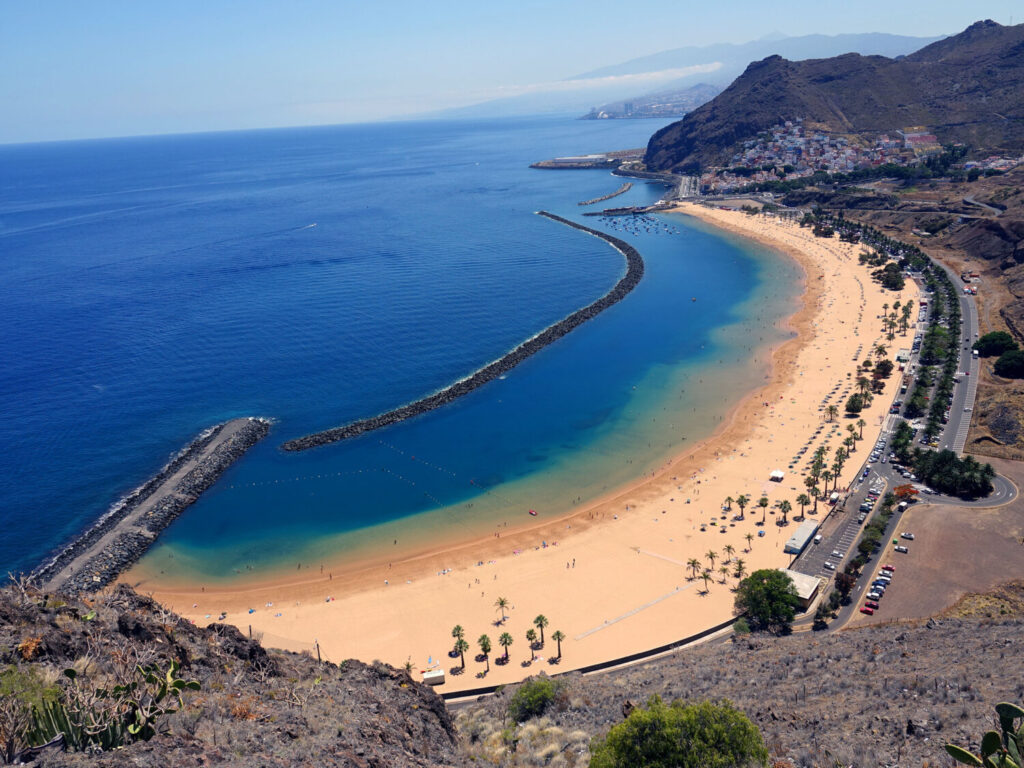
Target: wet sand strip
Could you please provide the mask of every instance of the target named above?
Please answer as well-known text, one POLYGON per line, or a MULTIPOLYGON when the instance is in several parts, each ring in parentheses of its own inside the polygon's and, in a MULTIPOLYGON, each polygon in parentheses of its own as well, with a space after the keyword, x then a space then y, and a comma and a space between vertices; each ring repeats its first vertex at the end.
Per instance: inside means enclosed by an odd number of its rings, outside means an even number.
POLYGON ((86 531, 49 558, 32 572, 31 579, 45 589, 74 593, 95 591, 107 585, 142 556, 161 532, 218 479, 225 470, 268 433, 270 425, 268 420, 248 417, 233 420, 205 430, 181 451, 155 476, 123 499, 86 531))
POLYGON ((642 279, 644 272, 644 262, 638 251, 621 239, 545 211, 538 211, 539 215, 594 236, 607 242, 625 257, 627 266, 626 273, 604 296, 555 323, 513 349, 502 357, 440 391, 383 414, 288 441, 281 448, 287 451, 302 451, 347 439, 409 419, 447 404, 507 372, 526 359, 624 298, 642 279))

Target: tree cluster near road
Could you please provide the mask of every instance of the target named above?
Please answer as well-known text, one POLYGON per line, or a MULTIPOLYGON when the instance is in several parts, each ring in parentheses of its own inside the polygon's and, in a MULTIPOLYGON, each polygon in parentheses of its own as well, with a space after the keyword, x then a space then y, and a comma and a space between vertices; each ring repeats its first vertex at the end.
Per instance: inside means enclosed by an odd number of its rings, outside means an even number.
POLYGON ((974 343, 973 348, 978 351, 979 355, 982 357, 1000 356, 1007 352, 1019 349, 1018 344, 1010 334, 1004 331, 996 331, 988 333, 981 337, 974 343))
POLYGON ((744 614, 751 629, 755 631, 764 631, 776 634, 784 634, 788 633, 800 602, 795 586, 791 578, 780 570, 772 569, 762 569, 752 573, 737 586, 734 609, 737 614, 744 614))

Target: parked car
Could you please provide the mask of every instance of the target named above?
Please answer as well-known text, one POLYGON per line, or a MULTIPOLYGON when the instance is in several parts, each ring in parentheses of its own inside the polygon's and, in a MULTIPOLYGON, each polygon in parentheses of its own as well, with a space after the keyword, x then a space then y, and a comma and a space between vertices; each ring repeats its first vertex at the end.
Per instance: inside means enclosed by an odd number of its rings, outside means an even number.
POLYGON ((866 597, 871 600, 875 601, 880 600, 883 596, 883 594, 875 591, 871 591, 866 597))
POLYGON ((914 540, 915 537, 913 533, 906 532, 902 532, 900 535, 901 538, 908 540, 914 540))
POLYGON ((868 600, 870 601, 866 601, 865 605, 868 607, 872 608, 874 610, 878 610, 880 607, 879 603, 872 601, 868 600))
POLYGON ((861 612, 868 615, 873 615, 874 611, 875 610, 871 608, 866 605, 860 608, 860 612, 861 612))
POLYGON ((908 553, 909 551, 907 547, 899 545, 896 545, 894 548, 895 551, 901 553, 908 553))
POLYGON ((831 557, 842 559, 842 555, 839 551, 835 550, 834 549, 831 553, 831 557))
POLYGON ((828 561, 827 561, 822 564, 824 568, 832 571, 836 570, 836 566, 832 563, 828 561))
POLYGON ((882 571, 894 572, 896 567, 890 564, 884 564, 880 567, 882 571))

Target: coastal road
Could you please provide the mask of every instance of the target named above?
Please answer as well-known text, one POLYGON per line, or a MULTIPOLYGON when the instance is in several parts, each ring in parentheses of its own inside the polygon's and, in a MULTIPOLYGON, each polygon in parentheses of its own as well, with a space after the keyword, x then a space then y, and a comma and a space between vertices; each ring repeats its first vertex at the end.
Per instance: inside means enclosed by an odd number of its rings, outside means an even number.
MULTIPOLYGON (((819 532, 823 538, 817 543, 812 542, 789 566, 798 572, 830 580, 823 586, 827 594, 836 572, 841 572, 849 559, 864 527, 874 514, 874 510, 862 513, 861 506, 873 491, 879 498, 897 485, 912 483, 919 485, 913 478, 905 478, 900 470, 895 469, 888 458, 889 442, 899 418, 899 414, 889 417, 875 447, 882 456, 878 463, 866 460, 849 492, 825 518, 819 532)), ((958 347, 960 376, 954 391, 949 420, 939 438, 939 448, 963 453, 975 401, 980 363, 972 354, 972 345, 979 332, 977 308, 972 296, 963 293, 959 298, 962 318, 961 333, 958 347)), ((997 475, 993 480, 994 491, 985 499, 965 500, 936 493, 923 493, 918 496, 918 502, 964 507, 986 508, 1005 505, 1015 500, 1019 494, 1017 487, 1005 477, 997 475)), ((879 563, 875 561, 854 587, 854 603, 842 609, 832 628, 840 628, 858 611, 879 563)), ((887 542, 883 553, 892 553, 890 542, 897 535, 902 513, 896 511, 891 518, 882 541, 887 542)), ((957 286, 960 278, 952 270, 943 267, 957 286)), ((916 363, 919 353, 913 353, 910 361, 916 363)), ((884 554, 874 560, 886 561, 884 554)))

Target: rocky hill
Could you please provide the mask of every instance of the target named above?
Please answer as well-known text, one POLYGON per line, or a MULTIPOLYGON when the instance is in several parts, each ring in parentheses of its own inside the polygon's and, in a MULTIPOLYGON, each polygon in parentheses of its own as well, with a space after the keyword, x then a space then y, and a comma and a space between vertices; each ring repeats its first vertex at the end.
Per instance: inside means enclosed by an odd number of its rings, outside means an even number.
POLYGON ((721 95, 653 135, 644 160, 650 170, 694 171, 707 166, 722 164, 748 139, 781 121, 803 117, 805 127, 834 133, 876 135, 911 126, 927 126, 941 142, 965 142, 977 150, 1024 149, 1024 25, 1007 26, 981 20, 958 35, 933 43, 906 57, 894 58, 848 54, 832 58, 792 62, 775 55, 753 63, 721 95))
POLYGON ((10 587, 0 590, 0 756, 18 724, 18 701, 68 699, 77 691, 79 703, 94 708, 110 703, 112 686, 129 682, 137 665, 165 670, 175 660, 181 679, 198 683, 198 690, 184 690, 182 709, 157 720, 153 738, 92 754, 55 747, 25 758, 40 766, 350 766, 364 768, 391 766, 586 766, 590 741, 651 695, 692 700, 728 698, 746 712, 763 733, 776 766, 847 765, 946 765, 941 745, 947 741, 973 745, 990 724, 992 707, 999 700, 1024 701, 1024 680, 1016 672, 1024 646, 1020 609, 1024 588, 1019 584, 1006 586, 994 599, 961 601, 955 615, 912 625, 893 625, 825 635, 805 633, 786 638, 750 637, 710 644, 606 674, 563 676, 546 711, 515 721, 507 712, 514 685, 480 701, 456 706, 454 719, 436 693, 389 666, 348 661, 336 666, 308 656, 266 650, 228 625, 198 628, 122 586, 84 602, 10 587), (66 667, 77 671, 74 681, 60 675, 66 667))
POLYGON ((350 661, 339 665, 320 663, 313 657, 264 650, 258 641, 246 638, 233 626, 217 624, 199 628, 122 586, 87 602, 8 587, 0 593, 0 761, 18 714, 16 700, 38 698, 41 690, 79 691, 89 712, 112 706, 113 697, 95 697, 92 691, 140 679, 133 672, 137 664, 167 670, 172 660, 180 664, 179 677, 199 683, 199 690, 185 692, 183 709, 158 719, 154 738, 95 755, 52 748, 35 759, 39 766, 147 767, 228 765, 249 766, 359 766, 363 768, 462 765, 452 720, 440 698, 432 690, 411 681, 406 673, 383 665, 350 661), (60 676, 67 667, 78 672, 74 682, 60 676))

